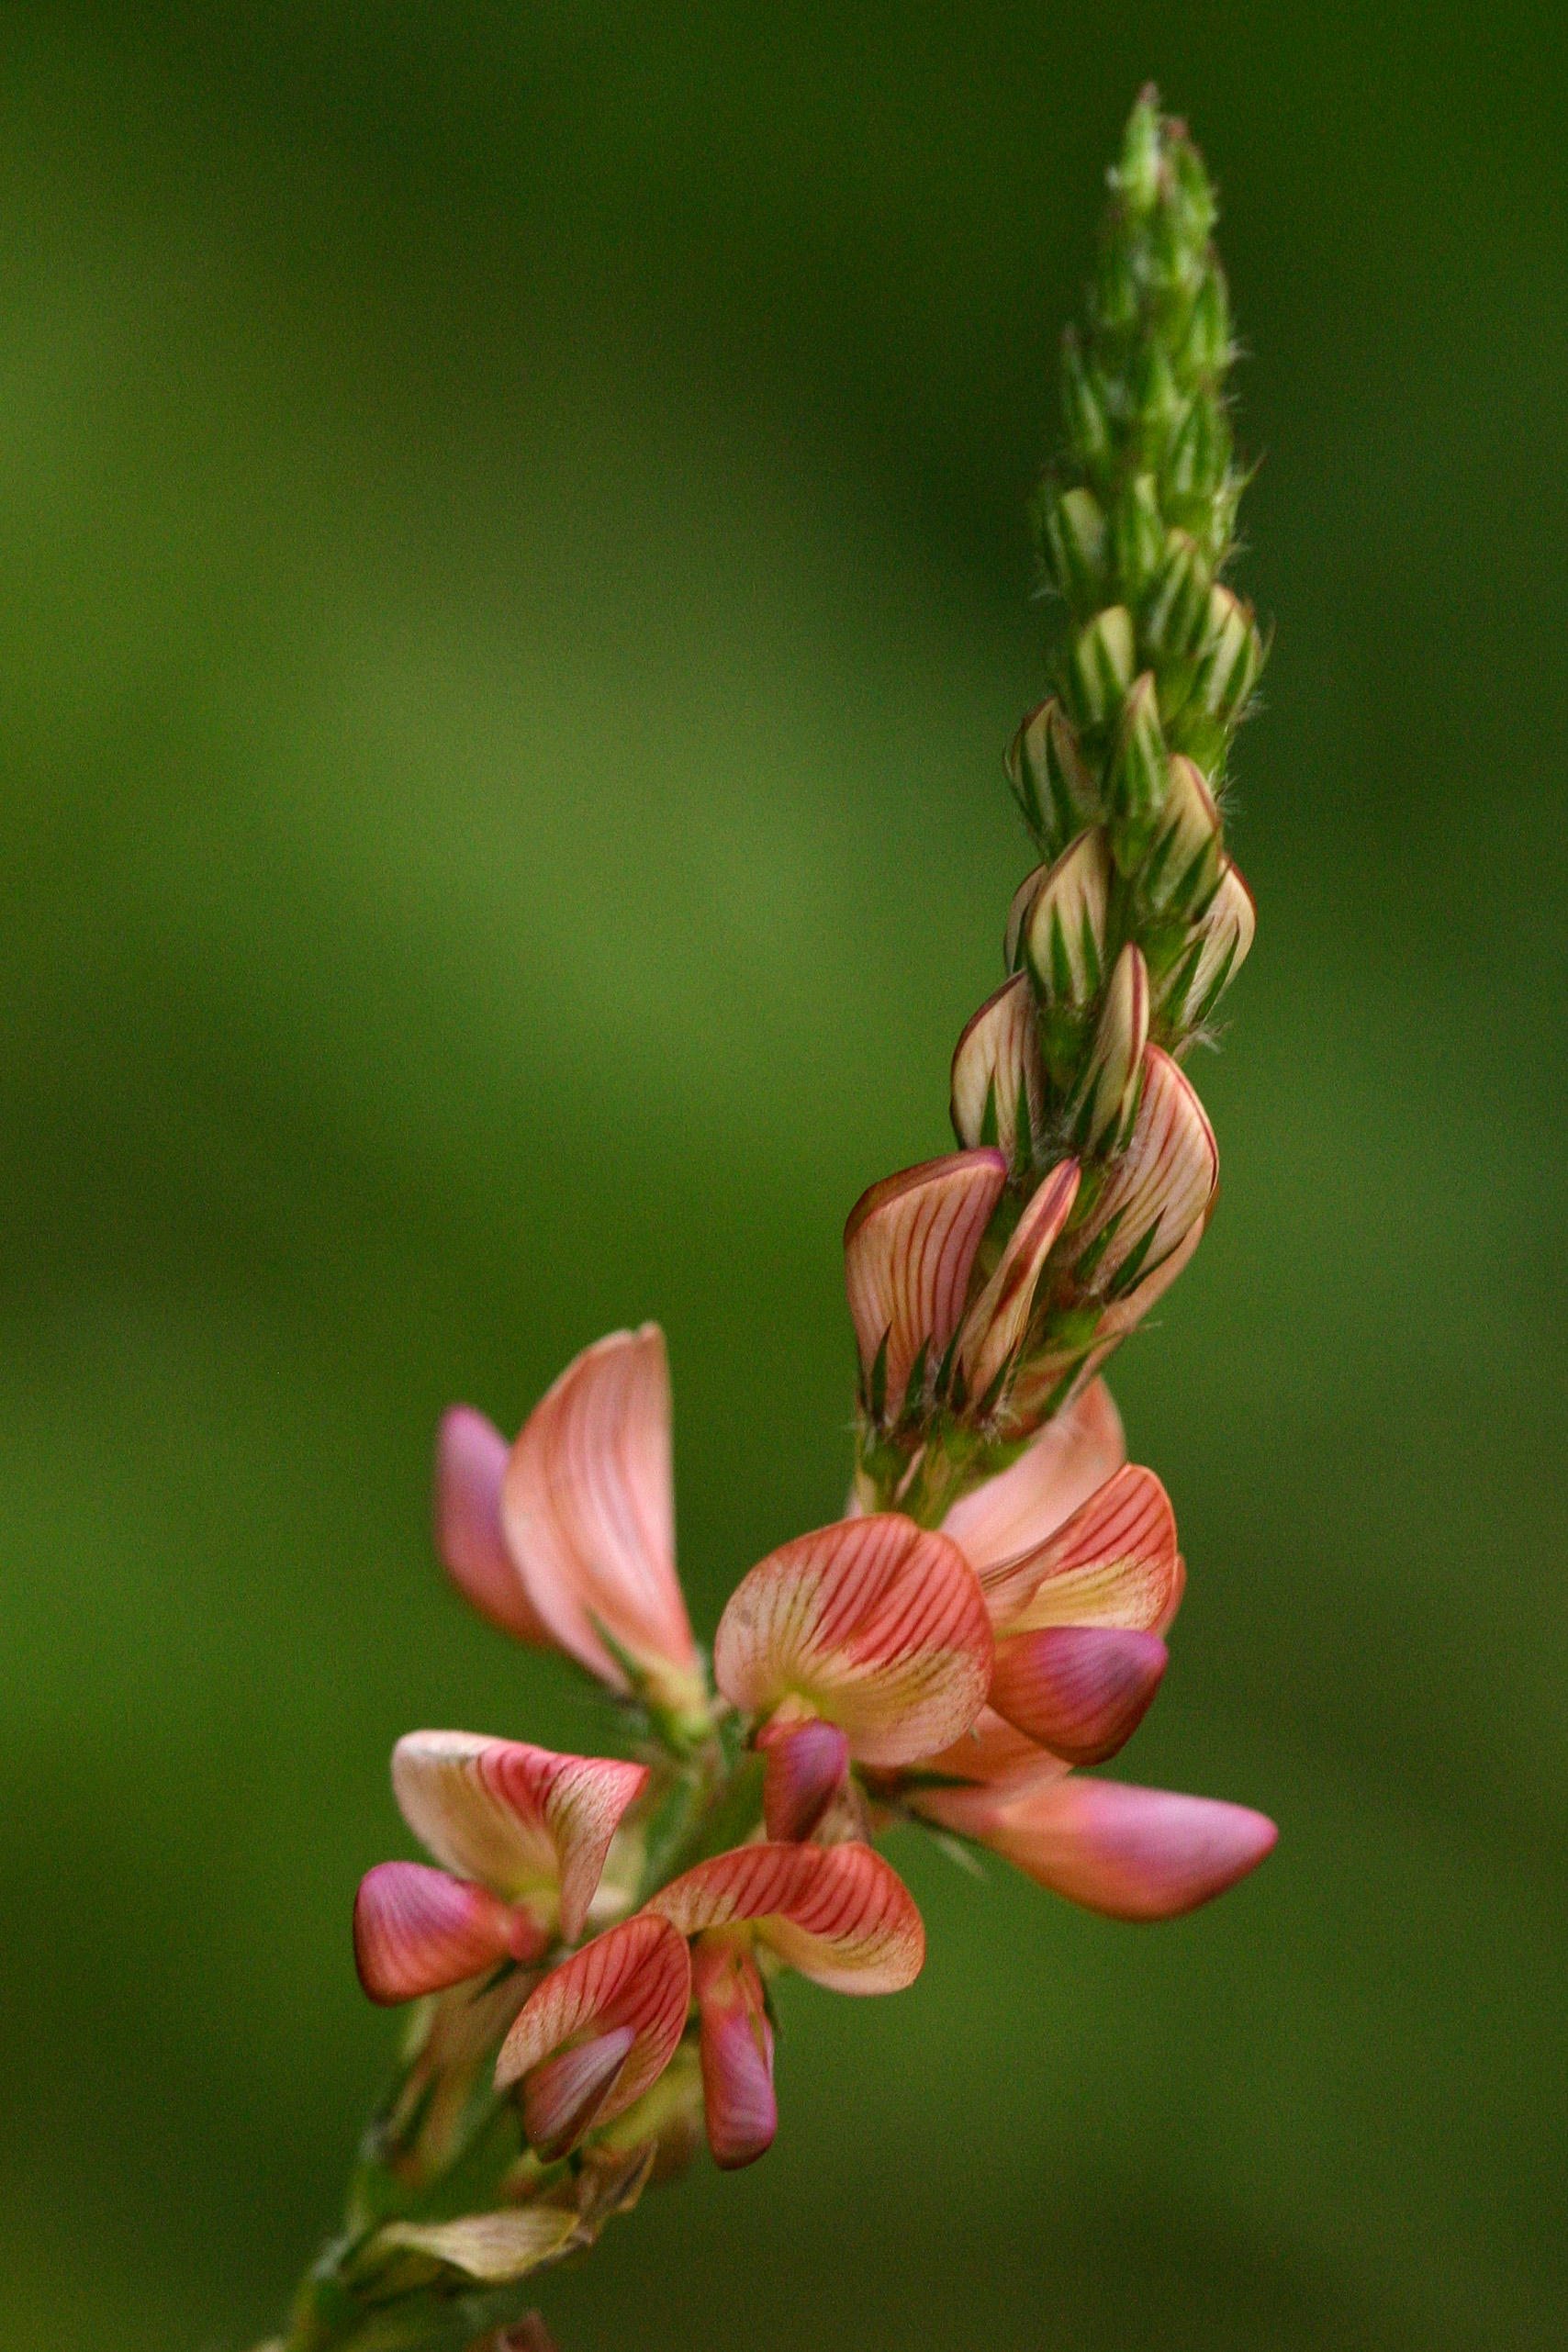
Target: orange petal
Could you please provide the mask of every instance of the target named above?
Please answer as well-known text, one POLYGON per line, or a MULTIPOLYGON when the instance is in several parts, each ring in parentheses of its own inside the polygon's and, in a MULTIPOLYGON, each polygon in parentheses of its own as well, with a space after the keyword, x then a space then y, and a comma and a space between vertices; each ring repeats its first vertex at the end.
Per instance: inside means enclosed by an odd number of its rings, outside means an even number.
POLYGON ((929 1819, 992 1847, 1044 1886, 1093 1910, 1128 1921, 1164 1919, 1190 1910, 1227 1888, 1262 1860, 1277 1842, 1277 1830, 1264 1816, 1232 1804, 1075 1775, 1052 1784, 1037 1783, 1015 1792, 985 1789, 934 1792, 921 1798, 920 1810, 929 1819))
POLYGON ((1103 1382, 1094 1381, 1070 1407, 1046 1423, 1018 1461, 959 1501, 947 1513, 941 1530, 958 1543, 977 1572, 1014 1560, 1042 1542, 1126 1461, 1126 1444, 1119 1414, 1103 1382))
POLYGON ((959 1737, 983 1704, 993 1661, 991 1634, 979 1583, 956 1544, 897 1514, 878 1514, 839 1522, 785 1545, 749 1572, 726 1605, 714 1642, 714 1678, 731 1704, 752 1713, 770 1712, 791 1697, 846 1731, 854 1757, 881 1766, 908 1763, 959 1737))
POLYGON ((1075 1765, 1098 1764, 1116 1753, 1131 1736, 1151 1703, 1169 1662, 1165 1643, 1150 1632, 1093 1627, 1058 1626, 1011 1637, 1000 1642, 990 1697, 991 1708, 1031 1738, 1075 1765))
POLYGON ((481 1614, 504 1631, 527 1643, 549 1646, 550 1637, 527 1597, 521 1573, 507 1549, 500 1517, 501 1484, 509 1451, 507 1440, 483 1415, 465 1406, 454 1406, 442 1418, 436 1439, 432 1499, 433 1531, 437 1553, 454 1585, 481 1614))
POLYGON ((961 1355, 970 1397, 982 1399, 1024 1339, 1040 1272, 1070 1213, 1080 1182, 1079 1162, 1069 1159, 1054 1169, 1029 1200, 990 1282, 965 1319, 961 1355))
MULTIPOLYGON (((684 2032, 690 1999, 690 1965, 686 1941, 663 1921, 644 1912, 605 1932, 550 1974, 535 1988, 509 2033, 496 2063, 496 2088, 503 2092, 566 2049, 631 2029, 633 2037, 594 2104, 590 2122, 606 2123, 631 2106, 665 2069, 684 2032)), ((563 2108, 582 2084, 545 2078, 563 2108)), ((540 2128, 554 2128, 558 2118, 546 2116, 540 2128)), ((583 2068, 591 2077, 594 2061, 588 2060, 583 2068)))
POLYGON ((886 1341, 885 1386, 887 1418, 896 1419, 916 1357, 925 1346, 929 1365, 939 1363, 962 1316, 974 1257, 1006 1181, 1007 1158, 994 1148, 957 1153, 905 1170, 869 1188, 854 1206, 844 1231, 846 1288, 865 1378, 869 1385, 877 1360, 886 1341))
POLYGON ((981 1006, 967 1025, 955 1050, 951 1070, 950 1114, 959 1143, 969 1148, 995 1143, 1013 1166, 1027 1156, 1043 1114, 1043 1075, 1036 1039, 1033 991, 1027 974, 1019 972, 981 1006))
POLYGON ((378 2003, 394 2004, 463 1982, 509 1956, 522 1960, 535 1957, 545 1943, 526 1917, 484 1888, 416 1864, 392 1862, 374 1867, 361 1882, 354 1905, 353 1932, 356 1967, 364 1991, 378 2003))
POLYGON ((675 1565, 668 1372, 662 1333, 651 1323, 636 1332, 615 1332, 577 1357, 534 1409, 513 1447, 503 1481, 501 1514, 510 1549, 520 1564, 530 1602, 557 1644, 613 1688, 626 1690, 627 1677, 601 1634, 634 1663, 657 1703, 680 1709, 700 1703, 700 1669, 675 1565))
POLYGON ((1167 1053, 1152 1044, 1144 1050, 1142 1093, 1126 1151, 1112 1161, 1105 1184, 1075 1238, 1081 1259, 1098 1243, 1091 1282, 1095 1293, 1115 1297, 1126 1283, 1148 1281, 1207 1214, 1218 1182, 1217 1148, 1210 1124, 1192 1084, 1167 1053))
POLYGON ((693 1954, 693 1988, 700 2021, 700 2051, 707 2134, 715 2163, 722 2169, 737 2169, 766 2155, 776 2134, 778 2116, 773 2079, 774 2040, 760 1978, 747 1949, 717 1937, 700 1941, 693 1954))
POLYGON ((858 1995, 901 1990, 917 1977, 924 1956, 924 1931, 913 1898, 890 1867, 868 1845, 852 1842, 831 1846, 757 1842, 699 1865, 655 1895, 647 1907, 688 1934, 745 1921, 790 1967, 828 1988, 858 1995))
POLYGON ((986 1571, 980 1580, 993 1623, 1001 1632, 1019 1633, 1053 1626, 1098 1626, 1160 1632, 1173 1617, 1182 1589, 1174 1516, 1160 1481, 1147 1468, 1125 1464, 1044 1543, 1015 1561, 986 1571))
POLYGON ((420 1731, 399 1740, 392 1757, 392 1779, 398 1805, 410 1829, 447 1868, 480 1881, 511 1901, 548 1896, 541 1909, 554 1924, 557 1891, 560 1932, 568 1942, 581 1933, 615 1828, 650 1778, 647 1766, 618 1761, 562 1755, 530 1745, 454 1731, 420 1731))
POLYGON ((766 1758, 763 1795, 764 1821, 769 1840, 801 1841, 811 1838, 845 1784, 849 1764, 849 1743, 845 1731, 817 1717, 792 1724, 780 1720, 766 1727, 756 1741, 766 1758))

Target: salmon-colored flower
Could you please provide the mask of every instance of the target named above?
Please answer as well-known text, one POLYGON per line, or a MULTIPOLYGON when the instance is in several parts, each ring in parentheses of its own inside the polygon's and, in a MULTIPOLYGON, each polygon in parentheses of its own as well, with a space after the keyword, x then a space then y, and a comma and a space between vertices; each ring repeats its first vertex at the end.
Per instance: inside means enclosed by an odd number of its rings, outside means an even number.
POLYGON ((622 2113, 658 2078, 681 2040, 690 2003, 691 1974, 687 1941, 662 1919, 644 1911, 604 1932, 544 1977, 526 2001, 499 2052, 495 2077, 498 2090, 521 2085, 523 2129, 535 2152, 547 2162, 566 2156, 590 2129, 622 2113))
POLYGON ((644 1764, 557 1754, 530 1745, 459 1732, 424 1731, 399 1740, 391 1763, 394 1790, 406 1821, 444 1868, 398 1862, 375 1866, 361 1883, 354 1911, 355 1954, 361 1980, 372 1999, 391 2004, 458 1983, 505 1958, 535 1960, 558 1936, 572 1942, 582 1932, 616 1828, 650 1777, 644 1764))

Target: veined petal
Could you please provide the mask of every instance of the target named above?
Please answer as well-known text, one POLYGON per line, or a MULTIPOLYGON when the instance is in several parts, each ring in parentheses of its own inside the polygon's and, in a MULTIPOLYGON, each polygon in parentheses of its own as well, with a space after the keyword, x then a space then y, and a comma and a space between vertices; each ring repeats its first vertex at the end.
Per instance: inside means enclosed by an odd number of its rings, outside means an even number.
POLYGON ((504 2091, 567 2048, 632 2028, 633 2038, 588 2120, 602 2124, 626 2110, 658 2078, 680 2041, 690 2003, 690 1967, 687 1943, 662 1920, 644 1912, 605 1932, 546 1977, 529 1998, 504 2042, 497 2062, 496 2088, 504 2091))
POLYGON ((750 1570, 725 1607, 714 1644, 714 1673, 719 1687, 731 1703, 751 1713, 770 1712, 788 1699, 798 1700, 847 1733, 853 1756, 883 1766, 907 1763, 960 1736, 982 1705, 993 1662, 991 1630, 979 1583, 956 1544, 897 1514, 876 1514, 840 1522, 787 1544, 750 1570))
POLYGON ((1111 1148, 1128 1128, 1147 1044, 1149 1013, 1148 975, 1140 949, 1130 941, 1121 950, 1107 985, 1092 1045, 1076 1088, 1072 1103, 1074 1148, 1111 1148))
POLYGON ((615 1828, 650 1778, 647 1766, 618 1761, 562 1755, 532 1746, 455 1731, 420 1731, 402 1738, 393 1753, 392 1775, 396 1797, 408 1826, 447 1868, 480 1881, 513 1901, 558 1889, 560 1932, 575 1942, 586 1920, 615 1828))
POLYGON ((1235 865, 1226 858, 1215 891, 1193 936, 1193 946, 1177 965, 1167 986, 1165 1012, 1172 1023, 1190 1029, 1206 1020, 1246 959, 1256 932, 1256 909, 1250 891, 1235 865))
POLYGON ((963 1147, 997 1146, 1013 1166, 1028 1158, 1043 1114, 1043 1075, 1036 1038, 1033 992, 1027 973, 1018 972, 973 1015, 958 1040, 951 1069, 950 1112, 954 1130, 963 1147))
POLYGON ((1079 1162, 1070 1159, 1061 1163, 1043 1181, 1028 1203, 988 1284, 965 1319, 961 1351, 970 1397, 983 1398, 1025 1337, 1040 1273, 1070 1215, 1080 1182, 1079 1162))
POLYGON ((763 1796, 764 1819, 768 1839, 776 1841, 802 1841, 811 1837, 846 1781, 850 1747, 846 1734, 835 1725, 814 1717, 794 1723, 779 1720, 766 1726, 756 1741, 766 1762, 763 1796))
MULTIPOLYGON (((920 1761, 921 1773, 989 1787, 1002 1784, 1019 1786, 1041 1778, 1051 1780, 1064 1776, 1070 1768, 1067 1762, 1045 1750, 987 1705, 969 1731, 946 1749, 920 1761)), ((917 1788, 911 1799, 916 1811, 924 1810, 924 1792, 917 1788)))
POLYGON ((960 1152, 914 1167, 868 1188, 852 1210, 845 1229, 846 1290, 865 1379, 870 1388, 877 1361, 886 1342, 884 1382, 887 1415, 893 1419, 902 1405, 911 1371, 924 1345, 933 1364, 940 1361, 960 1320, 975 1255, 1007 1178, 1007 1156, 996 1148, 960 1152))
POLYGON ((1144 1050, 1142 1091, 1132 1135, 1126 1150, 1112 1161, 1104 1186, 1076 1236, 1081 1262, 1092 1262, 1092 1287, 1114 1300, 1135 1282, 1147 1281, 1208 1212, 1217 1185, 1218 1161, 1214 1132, 1193 1088, 1170 1056, 1152 1044, 1144 1050))
POLYGON ((778 2117, 773 2078, 774 2041, 760 1978, 749 1951, 731 1941, 700 1939, 693 1954, 693 1989, 700 2019, 700 2045, 707 2134, 716 2165, 731 2170, 750 2164, 767 2152, 776 2134, 778 2117))
POLYGON ((663 1334, 651 1323, 637 1331, 613 1333, 577 1357, 536 1407, 513 1446, 502 1485, 501 1516, 510 1548, 521 1567, 530 1602, 557 1644, 612 1687, 624 1691, 627 1678, 602 1635, 635 1663, 661 1704, 685 1708, 700 1702, 700 1665, 675 1565, 669 1383, 663 1334))
POLYGON ((361 1882, 354 1904, 353 1929, 356 1966, 364 1990, 376 2002, 389 2006, 463 1982, 507 1957, 525 1960, 535 1957, 546 1941, 525 1916, 483 1887, 414 1863, 390 1862, 373 1868, 361 1882))
POLYGON ((436 1552, 454 1585, 484 1617, 514 1638, 534 1645, 548 1645, 551 1638, 528 1598, 520 1572, 507 1548, 500 1518, 500 1493, 509 1450, 507 1439, 481 1413, 461 1404, 448 1410, 437 1431, 431 1506, 436 1552))
POLYGON ((532 2069, 523 2085, 523 2121, 526 2138, 543 2162, 554 2162, 567 2154, 598 2119, 636 2038, 630 2024, 593 2033, 587 2040, 567 2045, 532 2069))
POLYGON ((1004 962, 1009 973, 1021 969, 1024 935, 1036 897, 1050 869, 1047 864, 1041 864, 1033 869, 1018 887, 1011 902, 1004 935, 1004 962))
POLYGON ((1077 1626, 1058 1626, 1009 1637, 999 1642, 990 1707, 1034 1740, 1077 1766, 1103 1763, 1125 1744, 1150 1706, 1169 1660, 1165 1643, 1156 1635, 1146 1631, 1077 1626))
POLYGON ((699 1865, 655 1895, 648 1907, 688 1935, 745 1921, 790 1967, 828 1988, 854 1994, 890 1993, 913 1982, 924 1960, 924 1931, 913 1900, 889 1865, 868 1845, 853 1842, 830 1846, 765 1842, 748 1844, 699 1865))
POLYGON ((956 1504, 946 1515, 941 1530, 956 1541, 978 1572, 1013 1561, 1039 1545, 1126 1461, 1126 1443, 1119 1414, 1103 1380, 1090 1384, 1070 1408, 1048 1420, 1015 1462, 956 1504))
POLYGON ((1174 1517, 1163 1486, 1151 1471, 1130 1463, 1114 1473, 1046 1542, 1017 1560, 986 1571, 980 1582, 997 1631, 1013 1634, 1055 1626, 1107 1627, 1158 1632, 1170 1623, 1182 1589, 1174 1517))
POLYGON ((1035 1784, 1018 1792, 985 1789, 932 1792, 920 1800, 924 1815, 993 1848, 1044 1886, 1092 1910, 1130 1921, 1165 1919, 1190 1910, 1227 1888, 1260 1863, 1277 1842, 1277 1829, 1266 1817, 1237 1805, 1075 1775, 1051 1784, 1035 1784))
POLYGON ((1103 829, 1095 826, 1080 834, 1049 868, 1030 898, 1021 931, 1024 953, 1042 1000, 1047 1004, 1080 1008, 1088 1005, 1103 986, 1110 870, 1109 852, 1103 829))

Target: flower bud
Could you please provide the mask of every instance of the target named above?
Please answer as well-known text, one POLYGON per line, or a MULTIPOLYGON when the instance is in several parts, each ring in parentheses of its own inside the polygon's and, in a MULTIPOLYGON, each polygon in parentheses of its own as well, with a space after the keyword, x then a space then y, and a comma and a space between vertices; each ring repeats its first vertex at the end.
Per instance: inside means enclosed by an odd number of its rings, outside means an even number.
POLYGON ((1111 186, 1135 218, 1146 216, 1153 209, 1159 193, 1160 144, 1158 94, 1150 84, 1142 91, 1128 121, 1119 159, 1108 175, 1111 186))
POLYGON ((1224 274, 1217 262, 1213 262, 1200 285, 1176 364, 1185 381, 1215 376, 1226 369, 1231 358, 1230 322, 1227 290, 1224 274))
POLYGON ((1203 909, 1221 879, 1223 822, 1215 801, 1196 764, 1182 755, 1172 755, 1168 763, 1168 792, 1157 838, 1139 879, 1146 902, 1154 909, 1176 913, 1203 909))
POLYGON ((1216 584, 1210 595, 1207 630, 1190 700, 1196 710, 1227 726, 1238 719, 1253 691, 1262 665, 1263 650, 1251 610, 1225 587, 1216 584))
POLYGON ((1073 450, 1092 476, 1103 476, 1112 461, 1113 451, 1103 391, 1096 375, 1085 367, 1076 334, 1070 327, 1063 341, 1063 401, 1069 435, 1073 450))
POLYGON ((1112 1148, 1130 1121, 1137 1095, 1139 1072, 1148 1035, 1149 999, 1148 974, 1141 952, 1130 941, 1123 949, 1113 970, 1092 1047, 1073 1098, 1073 1148, 1089 1151, 1112 1148))
POLYGON ((960 1037, 951 1066, 950 1114, 958 1141, 967 1150, 994 1144, 1006 1153, 1011 1168, 1027 1167, 1032 1161, 1035 1137, 1042 1123, 1043 1104, 1035 1003, 1028 976, 1020 970, 972 1016, 960 1037))
POLYGON ((1122 337, 1136 326, 1138 315, 1138 290, 1132 250, 1124 238, 1113 237, 1103 247, 1092 294, 1093 315, 1100 332, 1122 337))
POLYGON ((1144 672, 1127 696, 1109 781, 1112 846, 1117 869, 1125 876, 1137 871, 1156 838, 1167 791, 1167 758, 1159 712, 1156 680, 1152 672, 1144 672))
POLYGON ((1229 465, 1233 444, 1229 423, 1217 395, 1202 388, 1195 395, 1182 424, 1174 436, 1165 463, 1163 487, 1166 498, 1177 501, 1197 501, 1209 498, 1220 488, 1229 465))
POLYGON ((1114 535, 1116 572, 1122 592, 1131 604, 1140 600, 1164 558, 1166 532, 1159 505, 1154 476, 1147 473, 1137 476, 1126 485, 1115 507, 1114 535))
POLYGON ((1110 866, 1104 833, 1097 827, 1081 834, 1048 871, 1036 894, 1025 930, 1025 954, 1038 996, 1046 1006, 1079 1010, 1089 1004, 1101 989, 1110 866))
POLYGON ((1069 491, 1056 500, 1045 517, 1045 549, 1054 584, 1076 612, 1091 612, 1103 599, 1107 584, 1107 532, 1104 514, 1091 490, 1080 487, 1069 491))
POLYGON ((1124 606, 1117 605, 1101 612, 1075 637, 1068 662, 1068 688, 1074 718, 1085 728, 1102 729, 1114 722, 1135 674, 1136 650, 1131 616, 1124 606))
MULTIPOLYGON (((1083 760, 1074 732, 1055 698, 1041 704, 1024 721, 1007 751, 1005 764, 1009 780, 1026 823, 1043 846, 1054 851, 1070 840, 1095 812, 1094 781, 1083 760)), ((1009 970, 1014 969, 1016 935, 1010 922, 1009 970)))
POLYGON ((1172 531, 1167 536, 1162 560, 1147 594, 1142 611, 1142 638, 1158 661, 1173 661, 1193 653, 1208 625, 1212 569, 1192 535, 1182 531, 1172 531))
POLYGON ((1176 1033, 1190 1032, 1207 1020, 1249 951, 1257 924, 1252 897, 1238 868, 1226 858, 1212 899, 1194 930, 1192 941, 1162 987, 1159 1012, 1163 1027, 1176 1033))

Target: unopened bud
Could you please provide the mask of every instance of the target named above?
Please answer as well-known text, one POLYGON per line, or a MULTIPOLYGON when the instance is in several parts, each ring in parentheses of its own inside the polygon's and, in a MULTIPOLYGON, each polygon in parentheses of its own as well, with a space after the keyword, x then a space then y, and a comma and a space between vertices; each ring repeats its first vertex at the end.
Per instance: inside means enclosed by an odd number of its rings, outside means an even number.
POLYGON ((1096 827, 1081 834, 1049 870, 1036 893, 1025 928, 1025 953, 1039 998, 1046 1006, 1081 1010, 1101 990, 1110 865, 1104 834, 1096 827))
POLYGON ((1093 289, 1093 308, 1097 325, 1102 331, 1113 335, 1124 335, 1137 324, 1138 313, 1138 289, 1132 252, 1123 238, 1112 235, 1102 250, 1093 289))
POLYGON ((1092 611, 1103 597, 1107 579, 1107 531, 1103 512, 1091 491, 1081 487, 1067 492, 1049 509, 1045 526, 1045 548, 1054 584, 1076 611, 1092 611))
POLYGON ((1167 537, 1162 561, 1146 599, 1142 615, 1142 639, 1158 660, 1173 662, 1193 652, 1207 626, 1212 580, 1210 565, 1192 536, 1183 531, 1172 531, 1167 537))
POLYGON ((1199 287, 1177 363, 1181 374, 1187 382, 1218 375, 1227 367, 1231 357, 1230 321, 1227 290, 1224 274, 1217 262, 1212 263, 1199 287))
POLYGON ((1137 366, 1134 394, 1138 444, 1146 464, 1157 469, 1163 462, 1171 436, 1183 416, 1183 399, 1163 342, 1156 340, 1147 346, 1137 366))
POLYGON ((1112 846, 1117 868, 1125 877, 1136 872, 1156 839, 1167 790, 1167 757, 1159 712, 1157 686, 1153 672, 1144 672, 1127 695, 1109 781, 1112 846))
POLYGON ((1162 1027, 1178 1037, 1198 1027, 1208 1019, 1249 952, 1257 921, 1252 897, 1238 868, 1227 859, 1224 864, 1216 890, 1195 927, 1191 943, 1162 986, 1160 1010, 1162 1027))
POLYGON ((1085 366, 1076 335, 1070 328, 1063 342, 1063 400, 1069 436, 1073 449, 1089 474, 1099 478, 1108 468, 1113 453, 1104 401, 1097 378, 1085 366))
POLYGON ((1073 1148, 1089 1152, 1114 1148, 1132 1123, 1149 1016, 1148 976, 1140 950, 1130 942, 1123 949, 1113 970, 1092 1047, 1073 1097, 1073 1148))
POLYGON ((1134 217, 1145 216, 1153 208, 1159 191, 1159 96, 1152 84, 1142 91, 1126 125, 1120 158, 1108 175, 1110 185, 1134 217))
POLYGON ((1201 154, 1184 134, 1171 138, 1168 149, 1170 196, 1168 203, 1176 231, 1187 248, 1199 252, 1205 246, 1217 219, 1218 207, 1201 154))
POLYGON ((1262 666, 1263 649, 1251 610, 1226 588, 1218 584, 1211 590, 1207 629, 1190 699, 1196 710, 1227 726, 1240 716, 1254 689, 1262 666))
POLYGON ((1114 549, 1118 583, 1124 595, 1131 603, 1140 600, 1164 559, 1166 534, 1153 476, 1146 473, 1134 477, 1126 485, 1116 503, 1114 521, 1114 549))
POLYGON ((1193 398, 1188 414, 1172 440, 1164 467, 1163 488, 1168 499, 1180 502, 1199 501, 1214 497, 1224 481, 1230 463, 1233 442, 1229 423, 1216 393, 1201 387, 1193 398))
POLYGON ((1148 903, 1156 910, 1180 913, 1203 910, 1220 879, 1223 824, 1220 812, 1203 774, 1194 762, 1181 755, 1172 755, 1168 762, 1168 790, 1159 833, 1140 877, 1140 887, 1148 903))
POLYGON ((1084 728, 1102 729, 1114 722, 1135 674, 1136 650, 1133 625, 1127 610, 1119 604, 1102 612, 1074 638, 1068 663, 1068 686, 1075 717, 1084 728))
MULTIPOLYGON (((1075 734, 1055 698, 1041 704, 1025 720, 1007 752, 1005 765, 1009 780, 1028 827, 1049 855, 1070 840, 1095 812, 1094 781, 1083 760, 1075 734)), ((1014 949, 1017 935, 1009 922, 1008 970, 1017 968, 1014 949)))

